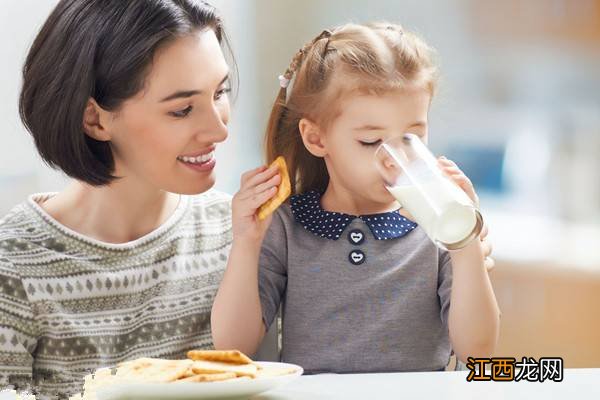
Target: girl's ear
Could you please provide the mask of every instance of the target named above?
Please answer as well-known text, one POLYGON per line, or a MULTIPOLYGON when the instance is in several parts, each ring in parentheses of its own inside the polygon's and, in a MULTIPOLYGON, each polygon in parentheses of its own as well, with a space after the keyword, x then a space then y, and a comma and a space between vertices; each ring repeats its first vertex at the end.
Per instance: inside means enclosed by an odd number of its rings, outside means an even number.
POLYGON ((299 130, 304 144, 307 150, 313 155, 317 157, 324 157, 327 153, 323 138, 323 133, 319 126, 313 122, 303 117, 299 122, 299 130))
POLYGON ((110 112, 101 108, 93 98, 90 98, 86 105, 83 116, 83 129, 87 135, 96 140, 105 142, 111 140, 111 135, 108 128, 109 121, 112 119, 110 112))

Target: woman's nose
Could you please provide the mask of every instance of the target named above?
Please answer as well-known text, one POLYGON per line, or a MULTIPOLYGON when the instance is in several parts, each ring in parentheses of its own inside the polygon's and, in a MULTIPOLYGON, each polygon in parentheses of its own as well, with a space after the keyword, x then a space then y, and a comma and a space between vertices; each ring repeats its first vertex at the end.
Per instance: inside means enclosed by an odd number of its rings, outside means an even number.
POLYGON ((209 141, 214 143, 223 142, 228 137, 228 127, 227 127, 229 116, 229 110, 224 110, 217 107, 213 107, 210 113, 205 114, 201 123, 201 127, 196 136, 198 141, 205 142, 209 141))

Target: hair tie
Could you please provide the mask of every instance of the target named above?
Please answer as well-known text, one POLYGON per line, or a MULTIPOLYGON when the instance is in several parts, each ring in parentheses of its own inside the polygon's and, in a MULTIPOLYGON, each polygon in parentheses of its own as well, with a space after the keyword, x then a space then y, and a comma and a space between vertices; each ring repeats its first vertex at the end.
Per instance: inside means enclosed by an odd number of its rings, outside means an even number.
POLYGON ((290 80, 291 79, 287 78, 283 75, 279 75, 278 80, 279 78, 279 81, 280 87, 285 89, 289 86, 290 80))

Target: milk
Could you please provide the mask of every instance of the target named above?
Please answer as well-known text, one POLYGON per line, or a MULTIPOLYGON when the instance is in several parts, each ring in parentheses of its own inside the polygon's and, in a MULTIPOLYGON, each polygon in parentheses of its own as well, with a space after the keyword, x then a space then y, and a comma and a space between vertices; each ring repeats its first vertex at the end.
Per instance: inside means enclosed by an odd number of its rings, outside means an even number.
POLYGON ((460 248, 463 241, 471 236, 481 218, 468 196, 456 185, 440 175, 431 177, 420 185, 408 184, 402 184, 387 188, 398 201, 414 218, 432 240, 441 244, 448 249, 460 248))

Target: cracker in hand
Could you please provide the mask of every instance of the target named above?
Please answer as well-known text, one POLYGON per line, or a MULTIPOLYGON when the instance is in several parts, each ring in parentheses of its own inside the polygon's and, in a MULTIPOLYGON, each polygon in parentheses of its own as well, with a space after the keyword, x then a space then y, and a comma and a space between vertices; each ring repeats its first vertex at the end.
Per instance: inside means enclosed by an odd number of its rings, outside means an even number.
POLYGON ((279 155, 270 166, 277 165, 281 179, 276 195, 263 204, 258 211, 258 216, 259 220, 264 220, 280 206, 287 198, 291 193, 291 185, 286 163, 283 157, 279 155))

